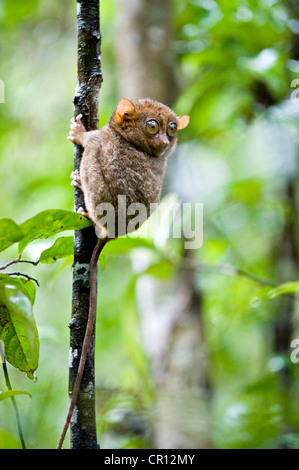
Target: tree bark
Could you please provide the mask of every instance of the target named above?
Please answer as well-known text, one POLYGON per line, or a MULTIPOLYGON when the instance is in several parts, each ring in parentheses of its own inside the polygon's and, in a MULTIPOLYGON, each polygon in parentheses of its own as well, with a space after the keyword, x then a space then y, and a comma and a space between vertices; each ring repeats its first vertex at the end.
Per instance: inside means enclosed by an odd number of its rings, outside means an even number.
MULTIPOLYGON (((286 177, 285 187, 283 198, 286 209, 284 226, 281 237, 278 241, 276 252, 277 266, 277 278, 280 283, 292 281, 297 281, 299 272, 298 267, 299 258, 298 245, 298 202, 297 197, 298 175, 297 167, 286 177)), ((295 330, 294 326, 298 310, 298 294, 292 296, 282 296, 277 304, 278 312, 274 325, 273 338, 274 353, 286 357, 290 354, 290 344, 295 335, 295 330)), ((295 431, 292 424, 292 419, 293 405, 291 396, 295 378, 294 375, 294 369, 286 362, 283 367, 279 370, 279 374, 283 416, 281 439, 279 446, 286 449, 288 446, 284 437, 284 434, 295 431)), ((293 60, 299 60, 299 36, 298 32, 293 32, 290 50, 290 55, 293 60)), ((286 5, 292 20, 298 21, 299 17, 298 12, 299 0, 287 0, 286 5)))
MULTIPOLYGON (((286 219, 283 232, 277 246, 277 277, 280 283, 294 281, 298 279, 297 215, 296 186, 296 174, 289 176, 286 182, 285 200, 285 204, 287 208, 286 219)), ((290 346, 291 342, 294 337, 294 325, 295 319, 298 309, 298 294, 293 296, 282 296, 277 305, 278 312, 273 327, 273 345, 274 353, 283 357, 287 357, 290 353, 290 346)), ((281 394, 282 420, 281 432, 279 448, 288 448, 289 446, 284 435, 295 431, 292 422, 292 411, 293 407, 292 394, 292 388, 294 384, 294 369, 287 361, 278 372, 279 384, 279 389, 281 394)))
MULTIPOLYGON (((170 281, 161 288, 161 284, 146 277, 142 278, 138 285, 138 298, 141 309, 143 335, 146 351, 151 361, 156 387, 153 426, 154 448, 159 449, 205 449, 211 447, 210 419, 210 403, 211 391, 208 374, 208 355, 205 340, 202 306, 202 295, 196 285, 195 271, 190 269, 186 270, 181 269, 175 280, 170 281)), ((190 255, 187 251, 186 256, 190 255)))
MULTIPOLYGON (((82 120, 87 130, 98 129, 98 95, 102 80, 100 48, 101 44, 99 9, 99 0, 77 0, 78 53, 78 67, 77 84, 74 99, 74 115, 82 114, 82 120)), ((69 325, 71 330, 70 345, 69 394, 71 396, 78 369, 89 311, 89 265, 92 253, 97 241, 93 226, 76 232, 75 231, 74 246, 74 256, 72 302, 72 316, 69 325)), ((94 331, 82 379, 76 407, 70 425, 72 449, 97 448, 95 409, 95 381, 94 352, 95 336, 94 331)), ((82 147, 75 144, 74 149, 74 170, 79 170, 83 151, 82 147)), ((74 205, 76 211, 85 204, 83 194, 79 188, 75 188, 74 205)))
POLYGON ((171 106, 177 96, 178 87, 175 72, 175 59, 172 47, 174 34, 173 30, 171 10, 171 0, 117 0, 117 34, 116 49, 119 70, 121 71, 119 83, 119 97, 136 98, 150 97, 171 106))

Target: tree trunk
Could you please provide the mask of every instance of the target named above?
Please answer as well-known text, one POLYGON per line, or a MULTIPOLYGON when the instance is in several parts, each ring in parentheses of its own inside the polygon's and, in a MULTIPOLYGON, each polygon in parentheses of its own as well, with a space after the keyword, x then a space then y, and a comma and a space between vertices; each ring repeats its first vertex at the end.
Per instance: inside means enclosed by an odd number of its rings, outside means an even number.
MULTIPOLYGON (((298 177, 297 167, 286 179, 285 191, 283 196, 286 209, 285 222, 281 238, 278 242, 277 249, 277 277, 280 283, 291 281, 296 281, 298 278, 298 263, 299 259, 297 239, 298 241, 298 231, 297 227, 298 221, 297 181, 298 177)), ((274 346, 274 352, 282 356, 288 356, 290 353, 290 345, 295 333, 294 326, 295 319, 298 311, 298 294, 292 296, 286 296, 281 298, 278 304, 279 311, 274 326, 273 338, 274 346)), ((282 433, 280 447, 287 447, 284 437, 284 433, 295 432, 291 424, 292 420, 292 400, 291 394, 294 383, 293 368, 287 363, 280 369, 279 373, 283 412, 282 433)), ((299 36, 298 32, 294 32, 292 37, 290 54, 292 59, 299 60, 299 36)), ((287 0, 286 5, 293 20, 298 21, 298 0, 287 0)))
POLYGON ((117 53, 119 73, 119 93, 121 98, 138 98, 149 97, 165 103, 170 106, 176 97, 178 89, 175 75, 174 58, 172 48, 174 32, 173 31, 171 9, 171 0, 117 0, 117 53))
POLYGON ((207 373, 208 365, 202 314, 202 295, 196 286, 195 277, 195 271, 191 269, 186 270, 182 269, 175 280, 162 285, 146 277, 142 279, 138 286, 140 294, 138 297, 142 315, 143 336, 146 350, 151 360, 156 386, 156 394, 153 422, 154 446, 158 449, 205 449, 211 447, 210 424, 210 386, 207 373))
MULTIPOLYGON (((78 50, 78 67, 77 84, 74 99, 75 117, 79 114, 83 115, 83 122, 87 130, 98 129, 98 94, 102 81, 100 47, 101 39, 99 21, 99 0, 77 0, 78 50)), ((70 345, 69 394, 71 396, 78 369, 82 345, 84 338, 89 310, 89 265, 92 253, 97 240, 93 226, 76 232, 75 233, 72 302, 72 317, 69 325, 71 330, 70 345)), ((71 449, 88 448, 97 448, 96 423, 95 414, 94 347, 95 339, 94 332, 87 358, 76 406, 70 425, 71 435, 71 449)), ((83 151, 82 146, 74 145, 74 170, 79 169, 83 151)), ((81 190, 75 187, 74 204, 76 212, 80 207, 84 207, 84 198, 81 190)))
MULTIPOLYGON (((285 202, 288 209, 284 229, 281 238, 278 243, 277 250, 277 277, 280 283, 294 281, 298 280, 298 257, 296 221, 297 217, 296 186, 296 175, 290 175, 286 183, 285 202)), ((289 355, 291 342, 294 337, 294 321, 298 308, 298 295, 292 296, 283 296, 279 299, 278 306, 278 312, 274 326, 273 336, 274 348, 274 353, 283 357, 289 355)), ((280 447, 284 448, 288 446, 285 441, 284 434, 296 431, 290 423, 292 422, 292 399, 291 394, 294 377, 292 373, 293 369, 287 361, 279 371, 281 397, 283 416, 280 447)))

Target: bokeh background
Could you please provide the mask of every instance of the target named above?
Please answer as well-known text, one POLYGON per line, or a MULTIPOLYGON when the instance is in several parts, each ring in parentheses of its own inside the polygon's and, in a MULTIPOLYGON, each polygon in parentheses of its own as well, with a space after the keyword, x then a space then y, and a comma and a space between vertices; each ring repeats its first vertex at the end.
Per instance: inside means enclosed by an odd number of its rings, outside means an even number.
MULTIPOLYGON (((299 77, 299 6, 297 0, 101 0, 101 14, 103 83, 99 101, 100 126, 105 124, 120 98, 149 96, 171 105, 177 113, 191 115, 190 126, 180 133, 180 142, 169 162, 162 198, 168 208, 176 201, 202 203, 204 212, 204 237, 202 246, 196 250, 185 250, 184 240, 170 238, 118 240, 106 256, 99 275, 99 300, 96 340, 96 371, 98 436, 102 448, 299 448, 299 419, 298 406, 299 364, 291 361, 291 341, 299 337, 296 295, 297 283, 278 288, 281 283, 297 281, 298 275, 298 225, 297 204, 299 108, 295 79, 299 77)), ((72 100, 76 83, 76 2, 52 0, 0 0, 0 79, 5 83, 5 101, 0 107, 1 216, 9 217, 20 223, 42 210, 56 208, 73 210, 73 191, 69 178, 73 165, 73 148, 66 139, 73 110, 72 100)), ((40 339, 40 360, 35 383, 8 365, 13 388, 29 391, 33 397, 17 396, 26 443, 30 448, 55 448, 68 407, 68 355, 71 302, 72 261, 68 259, 49 265, 22 267, 22 271, 40 280, 34 312, 40 339)), ((12 405, 9 400, 0 401, 0 448, 20 448, 12 405)), ((30 245, 24 257, 35 260, 54 240, 43 240, 30 245)), ((16 246, 1 253, 1 266, 16 257, 16 246)), ((0 375, 0 390, 5 390, 4 377, 0 375)))

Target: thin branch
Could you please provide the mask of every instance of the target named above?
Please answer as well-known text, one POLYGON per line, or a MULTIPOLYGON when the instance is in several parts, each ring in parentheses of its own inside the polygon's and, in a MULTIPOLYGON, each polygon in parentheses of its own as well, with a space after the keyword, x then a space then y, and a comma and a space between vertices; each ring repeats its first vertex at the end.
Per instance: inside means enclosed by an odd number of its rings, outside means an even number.
POLYGON ((218 265, 209 265, 190 263, 186 263, 184 262, 183 266, 180 266, 184 269, 192 269, 202 271, 207 271, 215 273, 231 275, 239 276, 243 276, 263 286, 269 286, 276 287, 279 285, 278 283, 258 276, 254 274, 236 266, 226 264, 218 265))
POLYGON ((69 426, 76 403, 83 375, 91 337, 92 336, 96 317, 97 299, 97 265, 100 254, 107 242, 106 240, 99 240, 94 249, 90 263, 90 292, 89 315, 88 321, 85 333, 77 375, 71 397, 71 401, 68 413, 57 447, 57 449, 61 449, 67 431, 69 426))
POLYGON ((34 278, 26 274, 18 272, 13 272, 11 273, 7 273, 8 276, 14 276, 23 277, 27 279, 27 280, 31 280, 35 282, 38 287, 39 287, 39 282, 34 278))
POLYGON ((4 270, 8 267, 14 264, 19 263, 26 263, 31 264, 35 266, 39 263, 39 259, 35 261, 25 260, 23 260, 19 258, 16 259, 11 261, 5 265, 0 267, 0 271, 4 270))
MULTIPOLYGON (((184 261, 178 260, 174 260, 173 258, 165 256, 165 253, 155 247, 155 251, 163 258, 170 262, 175 268, 180 269, 200 271, 211 272, 211 273, 228 275, 235 276, 242 276, 247 278, 263 286, 279 287, 280 283, 259 276, 240 267, 228 264, 210 265, 203 264, 197 263, 190 259, 184 259, 184 261)), ((120 256, 118 255, 109 255, 112 256, 120 256)), ((128 258, 131 255, 127 255, 128 258)))
MULTIPOLYGON (((21 424, 19 411, 18 408, 15 397, 11 395, 11 399, 14 410, 17 423, 18 431, 21 443, 23 449, 26 449, 26 447, 23 433, 21 424)), ((4 375, 7 388, 10 392, 12 390, 5 359, 4 352, 2 345, 2 343, 0 340, 0 356, 3 368, 4 375)))

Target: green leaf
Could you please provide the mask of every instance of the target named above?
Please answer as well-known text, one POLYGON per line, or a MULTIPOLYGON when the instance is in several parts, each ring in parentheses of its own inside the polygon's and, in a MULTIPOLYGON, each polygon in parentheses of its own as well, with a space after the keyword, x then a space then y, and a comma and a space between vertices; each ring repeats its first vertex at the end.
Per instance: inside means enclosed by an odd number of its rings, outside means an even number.
POLYGON ((14 280, 9 280, 6 285, 3 280, 0 284, 0 339, 4 342, 6 360, 12 365, 22 371, 26 372, 29 378, 33 378, 33 372, 38 368, 39 346, 38 334, 32 310, 32 297, 25 294, 24 286, 20 289, 16 287, 17 282, 15 277, 14 280))
POLYGON ((23 233, 21 229, 12 219, 8 218, 1 218, 0 221, 0 251, 2 251, 13 244, 18 241, 23 237, 23 233))
POLYGON ((42 252, 39 261, 42 263, 54 263, 58 259, 66 258, 73 255, 74 249, 74 236, 68 236, 66 237, 61 237, 57 238, 53 245, 49 248, 42 252))
POLYGON ((99 259, 99 264, 101 269, 104 270, 106 266, 106 258, 105 254, 101 253, 99 259))
POLYGON ((167 260, 162 260, 149 266, 147 270, 146 269, 146 273, 161 279, 166 279, 173 275, 174 273, 174 267, 172 263, 167 260))
POLYGON ((299 281, 294 281, 296 282, 290 282, 284 283, 275 288, 270 290, 268 294, 269 298, 275 298, 281 295, 288 294, 294 294, 298 292, 299 290, 299 281))
POLYGON ((24 234, 24 237, 20 240, 18 249, 20 255, 27 245, 34 240, 37 239, 47 238, 66 230, 79 230, 87 227, 91 225, 91 221, 82 215, 75 212, 57 209, 51 209, 40 212, 20 225, 20 227, 24 234))
POLYGON ((244 204, 252 205, 261 199, 262 195, 261 196, 262 186, 262 181, 253 179, 246 179, 248 180, 235 181, 230 184, 231 195, 233 199, 244 204))
POLYGON ((1 392, 0 390, 0 401, 11 397, 16 395, 25 394, 32 398, 32 396, 29 392, 16 390, 9 390, 11 391, 1 392))
POLYGON ((13 285, 29 298, 30 301, 32 306, 34 305, 36 292, 36 287, 34 281, 21 278, 17 277, 13 277, 3 273, 0 273, 0 285, 13 285))

